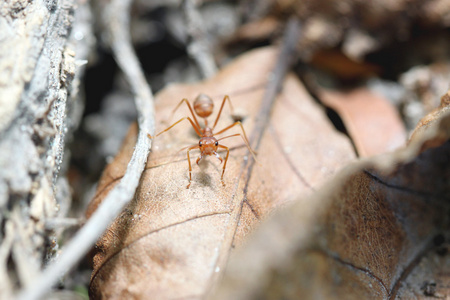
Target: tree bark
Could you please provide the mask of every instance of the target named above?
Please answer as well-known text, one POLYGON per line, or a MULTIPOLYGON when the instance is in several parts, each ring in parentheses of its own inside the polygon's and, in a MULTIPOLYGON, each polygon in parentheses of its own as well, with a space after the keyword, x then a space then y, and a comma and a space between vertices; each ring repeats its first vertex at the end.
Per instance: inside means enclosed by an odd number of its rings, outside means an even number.
POLYGON ((46 222, 50 219, 64 217, 69 206, 71 197, 67 180, 64 174, 64 162, 69 155, 65 151, 65 142, 79 123, 83 108, 82 100, 79 96, 79 85, 88 53, 93 44, 90 13, 87 3, 73 0, 51 1, 7 0, 0 5, 0 180, 0 299, 8 299, 20 287, 26 287, 41 270, 46 262, 55 257, 58 247, 56 240, 58 231, 46 229, 46 222))

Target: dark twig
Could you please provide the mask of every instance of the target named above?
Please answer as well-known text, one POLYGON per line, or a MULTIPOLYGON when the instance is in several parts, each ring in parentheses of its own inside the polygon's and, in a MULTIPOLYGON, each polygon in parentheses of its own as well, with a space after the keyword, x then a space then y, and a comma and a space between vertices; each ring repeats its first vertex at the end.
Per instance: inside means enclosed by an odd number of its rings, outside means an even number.
POLYGON ((131 0, 114 0, 103 10, 103 19, 109 23, 105 27, 109 31, 110 41, 116 60, 127 78, 135 95, 135 102, 138 112, 139 133, 136 147, 125 174, 120 183, 111 191, 88 221, 67 245, 58 260, 47 268, 23 293, 19 295, 19 299, 38 299, 45 295, 58 280, 64 274, 80 261, 110 224, 133 197, 146 163, 147 157, 152 143, 147 137, 147 133, 154 134, 154 113, 153 96, 132 47, 129 32, 129 9, 131 0))
MULTIPOLYGON (((283 42, 278 59, 269 82, 261 104, 260 110, 257 116, 254 128, 249 138, 251 146, 257 151, 260 145, 262 137, 268 125, 272 108, 277 96, 281 89, 283 81, 287 72, 295 61, 296 55, 296 47, 300 32, 300 23, 296 18, 292 18, 288 21, 283 42)), ((247 172, 248 176, 246 185, 243 192, 246 193, 248 184, 255 161, 254 160, 250 160, 247 172)))
MULTIPOLYGON (((268 125, 272 108, 278 94, 282 86, 283 81, 287 72, 290 68, 295 59, 296 55, 295 49, 300 33, 300 24, 297 19, 293 18, 288 21, 283 42, 276 65, 272 73, 271 79, 268 83, 254 127, 250 137, 250 144, 254 150, 258 150, 263 134, 268 125)), ((243 206, 245 202, 236 203, 236 207, 231 214, 231 218, 236 223, 229 225, 230 230, 226 234, 229 238, 230 245, 223 245, 220 253, 216 261, 216 266, 224 266, 229 254, 229 252, 235 236, 243 206)), ((253 159, 248 162, 248 167, 243 166, 242 172, 248 171, 245 180, 244 195, 244 201, 246 201, 247 190, 255 160, 253 159)), ((215 272, 211 277, 209 287, 205 294, 205 299, 210 299, 217 283, 219 277, 223 273, 215 272)), ((257 211, 252 208, 250 203, 247 203, 257 218, 257 211)), ((241 177, 242 173, 238 176, 241 177)))

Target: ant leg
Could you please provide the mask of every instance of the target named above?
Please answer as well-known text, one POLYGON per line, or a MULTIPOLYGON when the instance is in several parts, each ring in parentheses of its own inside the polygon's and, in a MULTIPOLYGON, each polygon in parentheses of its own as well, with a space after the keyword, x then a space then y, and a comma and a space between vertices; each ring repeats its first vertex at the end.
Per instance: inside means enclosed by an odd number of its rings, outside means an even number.
POLYGON ((224 162, 223 169, 221 176, 221 181, 223 185, 224 187, 225 185, 223 178, 226 167, 227 162, 229 155, 229 148, 225 146, 221 145, 218 145, 218 147, 219 147, 226 150, 227 152, 224 162))
POLYGON ((217 116, 214 124, 212 128, 213 131, 214 129, 217 124, 220 117, 226 100, 228 100, 231 110, 232 114, 234 110, 230 99, 228 95, 225 95, 224 99, 223 100, 217 116))
POLYGON ((257 160, 255 155, 257 154, 251 149, 251 147, 250 146, 242 134, 238 133, 236 134, 235 134, 223 137, 219 139, 218 140, 218 141, 228 138, 237 136, 241 136, 244 142, 252 155, 256 162, 257 160))
POLYGON ((198 166, 199 164, 199 162, 203 159, 203 155, 201 153, 200 157, 197 158, 196 163, 198 166))
POLYGON ((252 155, 255 158, 256 153, 255 152, 251 147, 244 129, 242 123, 239 121, 236 122, 229 126, 216 133, 213 134, 216 135, 217 135, 222 133, 228 130, 237 125, 239 125, 241 128, 243 135, 243 139, 252 155))
POLYGON ((197 126, 197 128, 201 128, 201 126, 199 124, 198 120, 197 120, 193 110, 189 102, 186 98, 183 98, 173 110, 169 119, 170 120, 172 118, 176 111, 181 105, 184 101, 186 103, 197 126))
POLYGON ((186 188, 189 189, 189 188, 191 184, 191 178, 192 168, 190 160, 189 152, 195 149, 200 147, 197 145, 196 145, 194 146, 189 147, 187 151, 187 155, 189 167, 189 183, 186 188))
POLYGON ((198 135, 201 137, 202 137, 201 131, 194 123, 190 117, 184 117, 179 120, 164 130, 157 134, 153 137, 149 134, 146 135, 151 139, 152 139, 156 137, 169 130, 179 123, 186 119, 189 120, 189 121, 198 135))
POLYGON ((219 158, 220 163, 224 162, 223 161, 223 160, 217 152, 215 152, 215 155, 218 160, 219 158))

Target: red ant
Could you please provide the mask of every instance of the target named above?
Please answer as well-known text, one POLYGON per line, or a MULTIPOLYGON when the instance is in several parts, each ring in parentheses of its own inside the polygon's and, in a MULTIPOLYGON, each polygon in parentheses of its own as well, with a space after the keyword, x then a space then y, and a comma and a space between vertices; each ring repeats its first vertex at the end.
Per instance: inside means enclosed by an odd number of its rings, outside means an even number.
MULTIPOLYGON (((232 112, 233 108, 229 96, 225 95, 213 126, 211 127, 208 126, 207 118, 212 114, 214 106, 212 99, 204 94, 199 94, 193 103, 194 111, 186 98, 182 99, 172 112, 172 116, 182 103, 186 103, 192 115, 193 121, 189 116, 182 118, 161 132, 155 135, 156 137, 169 130, 179 123, 186 119, 190 122, 196 133, 199 135, 200 139, 198 145, 188 146, 187 149, 187 155, 189 166, 189 183, 186 188, 189 188, 191 184, 191 177, 192 170, 189 153, 190 151, 198 148, 200 151, 200 156, 196 161, 197 165, 205 155, 215 155, 220 161, 221 164, 223 160, 217 152, 218 148, 225 149, 227 152, 225 159, 221 176, 221 183, 225 186, 223 178, 229 154, 229 148, 219 144, 219 141, 228 138, 236 136, 241 136, 253 157, 255 158, 255 153, 251 148, 244 129, 240 121, 236 121, 231 125, 217 132, 214 131, 222 112, 226 100, 228 100, 232 112), (239 133, 217 139, 213 136, 223 133, 236 125, 240 126, 243 134, 239 133), (196 115, 204 119, 205 126, 202 128, 197 120, 196 115)), ((155 138, 149 134, 147 135, 151 139, 155 138)))

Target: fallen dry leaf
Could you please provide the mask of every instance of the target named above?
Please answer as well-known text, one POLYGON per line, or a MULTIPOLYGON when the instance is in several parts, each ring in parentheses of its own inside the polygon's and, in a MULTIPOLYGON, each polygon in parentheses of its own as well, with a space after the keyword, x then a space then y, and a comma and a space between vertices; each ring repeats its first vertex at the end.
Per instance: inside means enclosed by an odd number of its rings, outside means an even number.
POLYGON ((360 157, 372 156, 392 151, 400 147, 405 145, 406 137, 406 130, 398 112, 394 106, 385 98, 365 88, 358 88, 347 92, 328 90, 321 90, 320 97, 323 103, 336 111, 343 121, 348 133, 352 139, 360 157))
POLYGON ((249 43, 250 41, 255 42, 267 39, 273 36, 280 35, 280 28, 283 25, 276 18, 272 17, 268 17, 253 22, 242 25, 234 34, 230 40, 226 42, 230 43, 241 44, 246 42, 249 43))
MULTIPOLYGON (((351 144, 345 136, 336 131, 323 110, 310 96, 299 81, 293 76, 288 76, 276 101, 260 144, 256 149, 259 163, 250 168, 248 151, 240 137, 222 141, 231 150, 224 178, 226 186, 220 184, 221 167, 215 157, 208 157, 199 167, 193 163, 196 155, 191 151, 193 169, 191 189, 185 189, 188 182, 188 166, 185 151, 176 152, 184 146, 199 143, 187 120, 156 139, 145 171, 135 198, 98 242, 95 250, 94 269, 90 286, 90 295, 94 298, 123 299, 128 298, 156 299, 179 298, 200 298, 205 296, 215 284, 224 267, 233 248, 242 244, 258 223, 276 209, 289 203, 300 195, 311 194, 314 189, 355 158, 351 144)), ((205 82, 189 85, 174 85, 167 88, 156 97, 159 130, 166 128, 167 124, 163 122, 182 98, 194 99, 200 92, 213 96, 217 107, 225 94, 230 95, 234 107, 246 117, 242 123, 250 138, 263 129, 254 126, 265 89, 270 83, 270 78, 276 59, 277 51, 273 48, 263 48, 242 56, 225 68, 215 77, 205 82)), ((132 128, 120 153, 104 172, 97 193, 88 211, 89 216, 108 192, 123 175, 134 145, 136 130, 132 128)), ((217 128, 222 128, 232 123, 227 105, 217 128)), ((188 109, 182 107, 171 120, 173 121, 187 115, 188 109)), ((228 134, 239 132, 237 128, 228 134)))
POLYGON ((448 221, 450 206, 450 186, 448 182, 450 175, 450 117, 443 98, 440 113, 436 112, 424 119, 422 129, 412 139, 407 147, 394 153, 356 163, 342 171, 318 191, 305 199, 301 197, 290 206, 267 220, 256 232, 252 239, 231 257, 223 282, 212 299, 422 299, 431 297, 447 299, 450 295, 449 277, 450 271, 448 221))
MULTIPOLYGON (((444 115, 450 111, 450 90, 445 94, 441 98, 440 106, 431 112, 420 120, 412 134, 411 139, 415 139, 417 135, 423 134, 421 133, 427 130, 427 129, 444 115)), ((443 143, 447 138, 444 133, 440 139, 436 137, 425 143, 423 147, 426 148, 431 147, 435 144, 439 145, 443 143)))
POLYGON ((361 62, 355 61, 349 58, 343 53, 334 49, 324 49, 315 52, 311 58, 311 65, 316 67, 336 76, 338 78, 349 81, 354 80, 360 80, 363 78, 370 78, 377 74, 381 73, 380 67, 366 62, 361 62))

